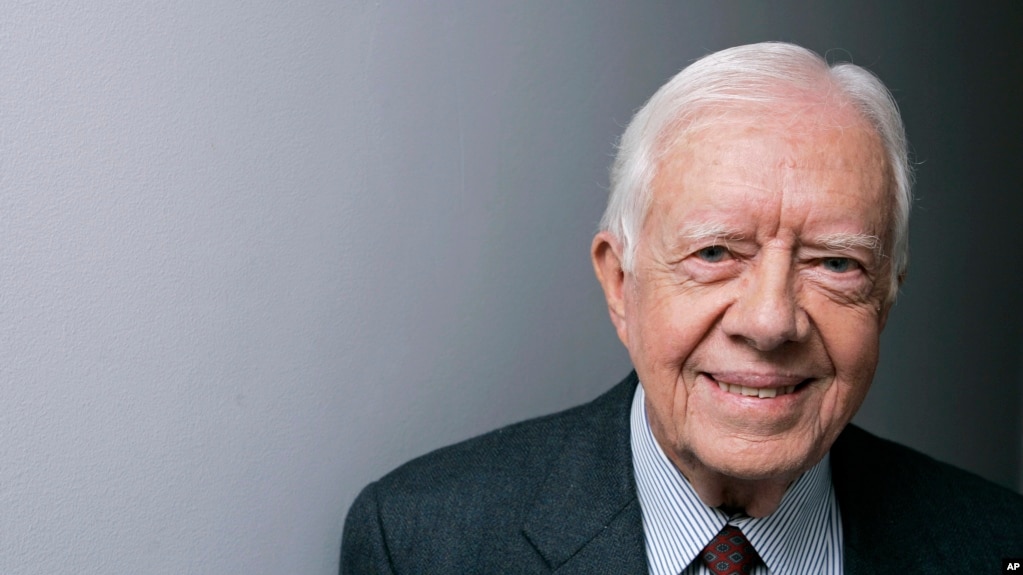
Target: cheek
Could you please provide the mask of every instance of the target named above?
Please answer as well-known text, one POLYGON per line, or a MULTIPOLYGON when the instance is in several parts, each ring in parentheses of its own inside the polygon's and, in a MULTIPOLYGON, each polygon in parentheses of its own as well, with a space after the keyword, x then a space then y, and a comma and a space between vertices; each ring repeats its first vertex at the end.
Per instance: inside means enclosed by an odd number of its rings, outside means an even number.
POLYGON ((860 395, 865 394, 872 378, 878 361, 879 351, 879 329, 876 318, 865 317, 850 319, 847 315, 844 320, 840 320, 829 326, 821 326, 821 332, 825 346, 836 371, 837 382, 850 393, 860 395))
POLYGON ((677 297, 669 299, 670 304, 661 299, 659 305, 646 308, 650 313, 642 324, 641 346, 629 348, 633 364, 648 396, 648 412, 659 437, 676 437, 680 431, 677 427, 690 419, 679 414, 688 412, 696 378, 696 368, 705 349, 713 347, 713 335, 716 324, 713 303, 702 298, 677 297))
POLYGON ((629 321, 635 332, 630 352, 638 352, 639 357, 633 359, 657 369, 678 369, 714 328, 716 313, 712 302, 691 294, 671 293, 668 289, 636 299, 636 321, 629 321))

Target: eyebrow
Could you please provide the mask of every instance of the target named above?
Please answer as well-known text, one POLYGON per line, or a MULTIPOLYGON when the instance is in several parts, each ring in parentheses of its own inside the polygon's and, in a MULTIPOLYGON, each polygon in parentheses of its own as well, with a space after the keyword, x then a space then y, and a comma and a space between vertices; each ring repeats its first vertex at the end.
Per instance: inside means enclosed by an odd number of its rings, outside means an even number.
POLYGON ((868 234, 833 233, 817 237, 814 242, 832 250, 848 250, 858 248, 863 248, 871 250, 876 256, 881 256, 881 241, 877 236, 868 234))
POLYGON ((719 223, 711 222, 704 222, 685 227, 679 231, 678 237, 682 239, 699 241, 708 239, 719 240, 739 240, 744 239, 745 234, 738 230, 719 223))

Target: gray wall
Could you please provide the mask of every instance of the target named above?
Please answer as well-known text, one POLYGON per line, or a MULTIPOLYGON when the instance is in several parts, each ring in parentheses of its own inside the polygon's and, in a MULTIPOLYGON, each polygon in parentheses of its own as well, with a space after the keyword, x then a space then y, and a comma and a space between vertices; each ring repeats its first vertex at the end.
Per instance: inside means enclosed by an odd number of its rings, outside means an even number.
POLYGON ((597 395, 627 373, 628 362, 610 327, 586 252, 604 201, 612 144, 633 111, 670 75, 700 54, 730 45, 766 39, 795 40, 821 51, 838 47, 879 72, 902 102, 920 168, 911 275, 886 335, 883 364, 861 423, 1008 485, 1020 480, 1023 305, 1015 247, 1021 245, 1018 16, 945 3, 838 2, 825 11, 803 2, 763 3, 482 2, 303 1, 183 2, 6 3, 0 21, 0 414, 0 572, 7 574, 335 573, 343 515, 360 487, 412 456, 512 421, 576 404, 597 395))

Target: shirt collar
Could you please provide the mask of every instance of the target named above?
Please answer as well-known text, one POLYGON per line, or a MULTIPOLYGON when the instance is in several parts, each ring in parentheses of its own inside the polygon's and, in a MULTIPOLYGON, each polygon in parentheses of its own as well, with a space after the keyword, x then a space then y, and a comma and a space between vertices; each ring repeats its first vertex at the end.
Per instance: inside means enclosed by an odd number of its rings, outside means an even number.
POLYGON ((630 417, 633 463, 642 514, 647 556, 652 575, 674 575, 682 572, 700 553, 703 547, 728 523, 739 527, 751 542, 771 573, 841 572, 841 525, 838 506, 834 494, 828 455, 806 472, 786 491, 777 510, 764 518, 734 517, 702 503, 691 485, 666 456, 653 436, 646 415, 643 387, 639 385, 634 396, 630 417))

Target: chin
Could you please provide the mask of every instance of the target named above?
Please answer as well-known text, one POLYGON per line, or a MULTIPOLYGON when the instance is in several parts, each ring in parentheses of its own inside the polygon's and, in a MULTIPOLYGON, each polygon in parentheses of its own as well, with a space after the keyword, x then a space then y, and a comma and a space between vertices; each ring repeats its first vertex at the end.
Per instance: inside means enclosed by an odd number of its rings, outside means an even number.
POLYGON ((745 481, 781 481, 790 482, 821 460, 826 450, 815 449, 810 446, 801 444, 789 445, 784 442, 780 444, 772 442, 752 442, 739 439, 725 442, 706 450, 698 450, 693 454, 697 464, 724 476, 745 481))

